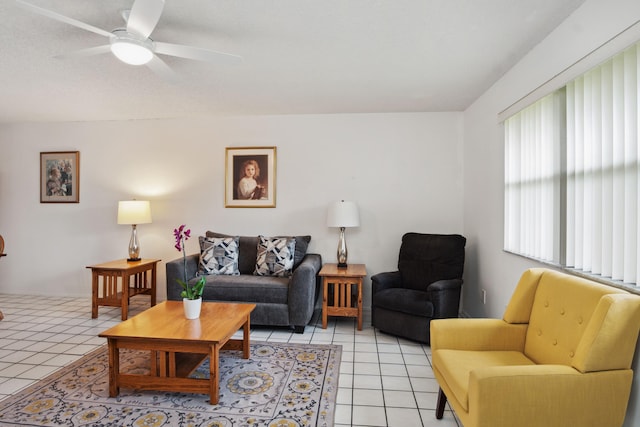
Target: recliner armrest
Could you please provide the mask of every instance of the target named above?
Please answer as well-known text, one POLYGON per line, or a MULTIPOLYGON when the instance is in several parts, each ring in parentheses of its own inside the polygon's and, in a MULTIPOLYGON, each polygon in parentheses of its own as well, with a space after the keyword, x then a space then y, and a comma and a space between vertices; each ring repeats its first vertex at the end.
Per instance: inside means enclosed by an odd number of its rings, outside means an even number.
POLYGON ((433 318, 453 318, 458 317, 461 289, 463 281, 460 279, 451 279, 449 280, 441 280, 434 282, 427 287, 427 292, 434 308, 434 313, 433 318))
POLYGON ((384 272, 376 274, 371 276, 372 286, 372 295, 383 290, 401 286, 401 275, 399 271, 394 271, 392 272, 384 272))
POLYGON ((430 324, 431 347, 433 351, 440 349, 470 350, 485 351, 523 351, 528 324, 509 324, 500 319, 433 319, 430 324))
POLYGON ((427 287, 427 292, 432 293, 430 292, 448 291, 455 290, 461 288, 463 281, 460 279, 452 279, 448 280, 441 280, 434 282, 427 287))

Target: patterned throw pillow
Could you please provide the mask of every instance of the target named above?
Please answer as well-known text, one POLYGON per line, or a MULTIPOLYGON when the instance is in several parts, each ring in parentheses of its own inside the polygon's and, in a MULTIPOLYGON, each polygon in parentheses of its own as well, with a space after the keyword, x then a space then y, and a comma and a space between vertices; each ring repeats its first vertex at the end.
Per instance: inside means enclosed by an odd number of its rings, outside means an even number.
POLYGON ((278 238, 276 237, 270 238, 260 235, 257 247, 257 256, 254 274, 262 276, 270 276, 287 277, 291 276, 294 262, 295 246, 295 239, 290 237, 288 238, 278 238))
POLYGON ((305 235, 301 236, 274 236, 280 238, 295 238, 295 245, 294 264, 293 269, 296 269, 302 261, 306 254, 311 239, 311 235, 305 235))
POLYGON ((238 264, 238 241, 239 237, 215 238, 199 236, 199 240, 201 252, 200 254, 199 267, 201 274, 210 275, 239 275, 238 264))

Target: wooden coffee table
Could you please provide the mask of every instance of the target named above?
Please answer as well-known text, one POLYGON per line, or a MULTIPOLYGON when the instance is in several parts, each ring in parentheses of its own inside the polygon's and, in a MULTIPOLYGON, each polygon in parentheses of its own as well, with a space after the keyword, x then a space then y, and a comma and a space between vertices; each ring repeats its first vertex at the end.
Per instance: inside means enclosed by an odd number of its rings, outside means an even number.
POLYGON ((243 350, 243 358, 248 359, 250 354, 250 314, 256 304, 244 304, 203 302, 200 319, 188 320, 184 317, 182 301, 165 301, 103 332, 98 336, 107 338, 109 355, 109 397, 117 397, 120 387, 139 389, 202 393, 209 393, 211 405, 219 402, 219 354, 222 349, 243 350), (121 348, 149 350, 151 357, 151 367, 148 375, 121 373, 119 352, 121 348), (189 378, 190 374, 207 358, 210 357, 210 379, 189 378), (230 339, 242 327, 244 339, 230 339))

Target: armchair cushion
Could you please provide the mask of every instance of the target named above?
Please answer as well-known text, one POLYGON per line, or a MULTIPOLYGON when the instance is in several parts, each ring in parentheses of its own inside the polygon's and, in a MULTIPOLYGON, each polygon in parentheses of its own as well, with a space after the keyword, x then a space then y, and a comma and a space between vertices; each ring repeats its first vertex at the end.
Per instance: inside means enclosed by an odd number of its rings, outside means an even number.
POLYGON ((534 365, 536 364, 519 351, 467 351, 443 349, 433 356, 437 361, 441 374, 448 378, 448 385, 454 394, 456 399, 467 412, 468 410, 468 389, 470 376, 472 372, 483 369, 498 366, 521 366, 534 365))
POLYGON ((428 296, 427 292, 418 291, 410 289, 397 288, 383 290, 377 293, 373 297, 373 304, 378 307, 393 311, 401 312, 412 315, 424 317, 432 317, 434 310, 433 305, 428 296))
MULTIPOLYGON (((586 279, 546 269, 542 275, 539 271, 535 295, 530 313, 529 325, 524 352, 537 363, 571 365, 581 339, 602 297, 609 294, 624 292, 586 279)), ((598 328, 605 326, 600 322, 598 328)))
POLYGON ((466 240, 462 235, 441 235, 414 233, 406 233, 403 237, 399 255, 398 268, 402 277, 402 286, 406 288, 425 291, 429 284, 439 280, 462 278, 465 254, 464 248, 466 240))
POLYGON ((572 365, 582 372, 592 372, 627 368, 631 365, 638 333, 635 329, 624 322, 619 322, 621 318, 631 319, 635 324, 640 323, 640 310, 638 310, 638 303, 632 299, 626 298, 625 294, 609 294, 601 298, 581 339, 576 349, 572 365), (617 350, 612 352, 612 347, 617 350))

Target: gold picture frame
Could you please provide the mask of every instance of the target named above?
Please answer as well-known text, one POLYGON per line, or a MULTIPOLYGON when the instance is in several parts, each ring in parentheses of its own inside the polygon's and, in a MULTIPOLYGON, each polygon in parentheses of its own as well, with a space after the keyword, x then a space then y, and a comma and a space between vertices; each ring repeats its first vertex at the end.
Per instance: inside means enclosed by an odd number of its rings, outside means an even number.
POLYGON ((79 173, 79 151, 67 151, 63 152, 40 152, 40 203, 79 203, 80 178, 79 173))
POLYGON ((276 204, 276 147, 227 147, 225 155, 225 207, 234 208, 274 208, 276 204))

